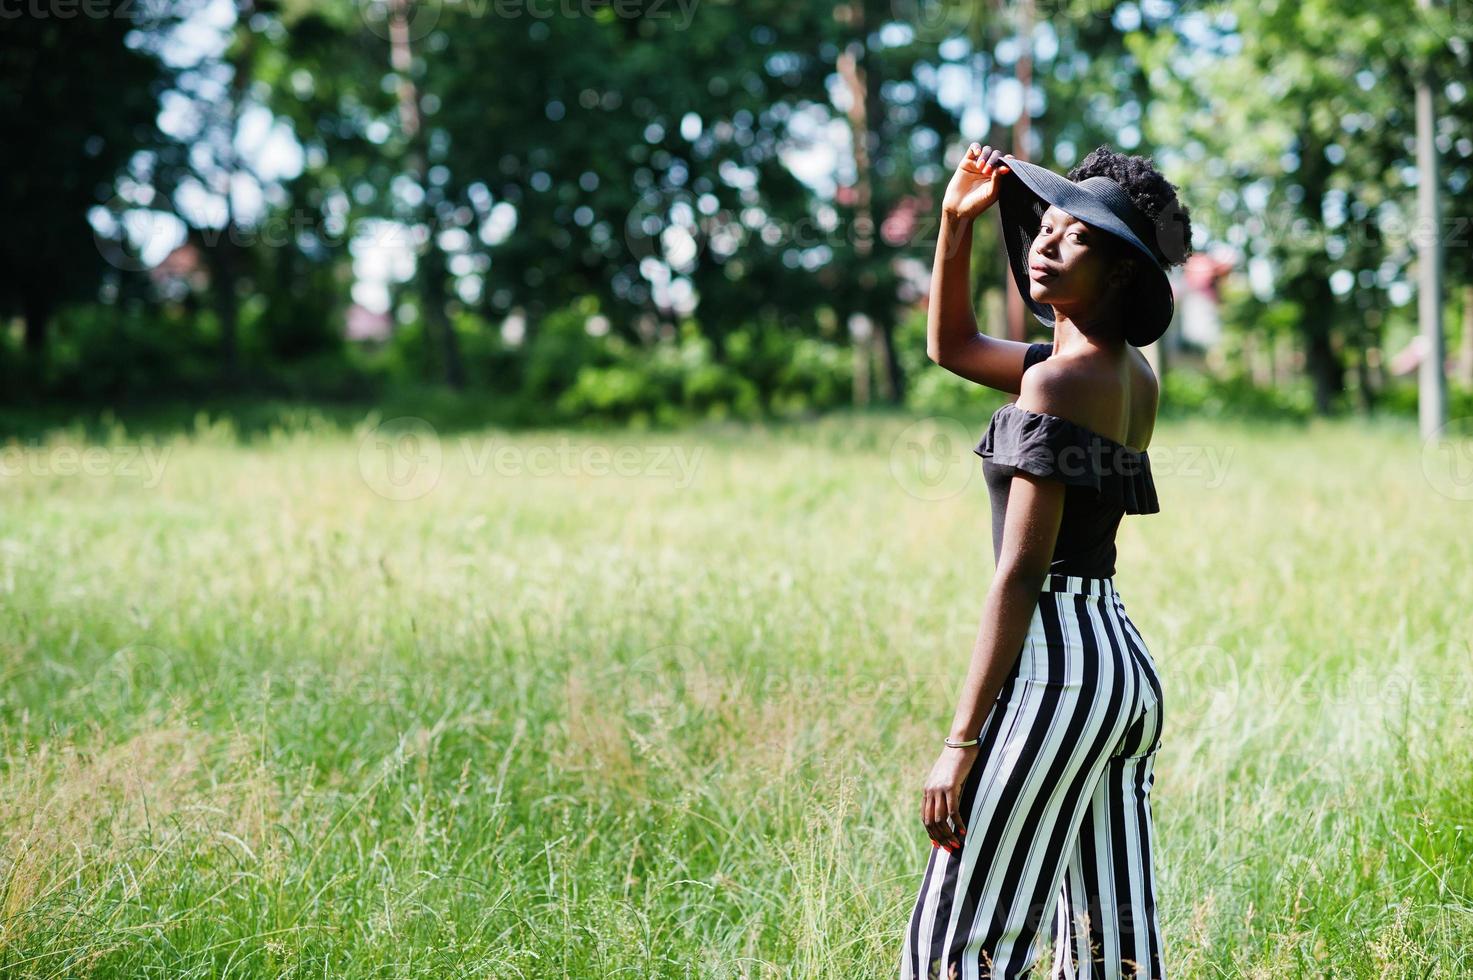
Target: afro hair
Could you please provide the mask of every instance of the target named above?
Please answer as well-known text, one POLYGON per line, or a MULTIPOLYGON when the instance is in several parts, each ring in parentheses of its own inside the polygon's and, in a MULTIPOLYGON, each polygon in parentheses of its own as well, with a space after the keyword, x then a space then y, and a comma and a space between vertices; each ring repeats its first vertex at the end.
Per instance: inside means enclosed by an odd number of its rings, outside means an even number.
POLYGON ((1156 228, 1155 242, 1147 242, 1164 266, 1181 265, 1191 253, 1191 224, 1188 210, 1179 200, 1176 186, 1169 182, 1155 167, 1152 158, 1118 153, 1101 144, 1066 174, 1069 180, 1077 182, 1092 176, 1107 176, 1123 188, 1137 208, 1153 222, 1156 228))

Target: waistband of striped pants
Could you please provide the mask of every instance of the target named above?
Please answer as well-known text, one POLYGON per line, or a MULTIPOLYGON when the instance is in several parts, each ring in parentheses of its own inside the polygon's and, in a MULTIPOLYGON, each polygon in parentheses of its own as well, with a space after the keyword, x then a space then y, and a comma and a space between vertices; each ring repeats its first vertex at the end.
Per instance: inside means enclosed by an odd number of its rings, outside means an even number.
POLYGON ((1056 592, 1075 593, 1096 596, 1116 595, 1116 589, 1112 577, 1095 577, 1073 576, 1050 573, 1046 577, 1041 590, 1047 592, 1056 592))

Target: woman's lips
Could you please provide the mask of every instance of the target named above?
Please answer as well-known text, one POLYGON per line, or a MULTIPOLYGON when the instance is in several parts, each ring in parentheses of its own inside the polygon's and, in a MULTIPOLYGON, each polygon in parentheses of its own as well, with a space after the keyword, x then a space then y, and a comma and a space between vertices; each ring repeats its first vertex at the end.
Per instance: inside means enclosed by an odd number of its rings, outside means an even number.
POLYGON ((1029 265, 1029 272, 1030 278, 1037 280, 1043 280, 1054 276, 1055 272, 1044 267, 1035 265, 1029 265))

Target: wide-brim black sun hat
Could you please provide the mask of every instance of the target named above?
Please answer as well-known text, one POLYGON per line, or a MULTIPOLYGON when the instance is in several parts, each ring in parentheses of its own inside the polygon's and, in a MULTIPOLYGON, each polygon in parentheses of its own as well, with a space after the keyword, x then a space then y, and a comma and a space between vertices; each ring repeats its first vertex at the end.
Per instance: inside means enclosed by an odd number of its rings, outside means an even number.
POLYGON ((1014 281, 1029 309, 1046 325, 1054 325, 1053 307, 1033 300, 1029 291, 1028 256, 1033 239, 1039 231, 1042 213, 1052 204, 1082 222, 1119 237, 1142 255, 1132 286, 1134 297, 1125 313, 1124 331, 1126 340, 1136 346, 1146 346, 1163 336, 1174 315, 1174 294, 1163 258, 1147 244, 1176 229, 1164 229, 1136 207, 1123 187, 1109 177, 1098 175, 1076 182, 1050 170, 1006 154, 1003 161, 1010 171, 1003 175, 998 198, 1003 235, 1014 281))

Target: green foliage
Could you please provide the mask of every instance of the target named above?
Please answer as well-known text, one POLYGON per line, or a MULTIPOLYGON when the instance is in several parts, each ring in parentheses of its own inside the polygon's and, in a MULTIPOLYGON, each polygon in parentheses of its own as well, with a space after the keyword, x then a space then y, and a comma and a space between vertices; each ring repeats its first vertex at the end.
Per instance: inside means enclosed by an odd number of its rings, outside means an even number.
POLYGON ((181 314, 169 315, 141 303, 113 306, 75 305, 65 308, 53 321, 51 344, 41 372, 26 379, 26 389, 44 397, 83 402, 95 402, 119 399, 157 389, 179 392, 199 391, 211 384, 216 375, 213 352, 207 336, 198 328, 200 323, 181 314))
POLYGON ((784 359, 769 394, 769 405, 776 412, 785 413, 808 409, 830 408, 849 404, 852 397, 853 375, 853 357, 850 351, 836 344, 807 337, 790 338, 784 359))
POLYGON ((295 248, 280 247, 257 250, 263 266, 259 276, 259 309, 255 311, 254 330, 260 341, 262 353, 273 363, 290 363, 299 359, 340 355, 344 344, 342 298, 334 267, 330 264, 310 261, 295 248))
MULTIPOLYGON (((88 399, 197 392, 212 351, 217 383, 313 398, 414 390, 453 374, 440 332, 411 321, 379 349, 344 345, 340 331, 353 277, 352 237, 411 245, 418 267, 394 305, 443 309, 453 321, 470 399, 493 400, 521 417, 653 422, 794 413, 847 403, 855 353, 832 327, 857 311, 884 325, 900 315, 895 344, 907 404, 935 412, 974 407, 979 391, 924 358, 924 310, 897 307, 898 260, 931 261, 936 194, 959 147, 957 106, 941 104, 941 73, 965 67, 983 88, 1014 76, 1015 21, 956 6, 903 30, 878 30, 845 6, 761 2, 659 10, 641 5, 586 17, 495 17, 485 4, 423 4, 407 37, 387 31, 388 5, 331 1, 257 5, 248 17, 203 27, 197 63, 170 57, 173 29, 205 6, 192 0, 138 17, 18 17, 0 64, 0 99, 17 123, 5 148, 9 212, 34 233, 12 240, 0 315, 31 313, 42 324, 68 304, 130 307, 116 319, 76 311, 28 357, 4 351, 5 396, 88 399), (177 288, 104 266, 86 217, 110 197, 115 211, 154 207, 185 222, 204 255, 182 310, 177 288), (799 181, 782 149, 812 140, 814 120, 843 117, 831 94, 842 51, 868 79, 866 180, 841 157, 834 189, 799 181), (301 172, 257 172, 255 155, 228 151, 268 116, 302 148, 301 172), (659 281, 700 297, 676 341, 641 344, 634 323, 656 306, 659 281), (251 185, 223 232, 182 203, 251 185), (528 313, 527 343, 506 344, 495 324, 514 308, 528 313), (62 52, 93 67, 91 74, 45 72, 62 52), (588 338, 584 322, 596 310, 612 320, 612 337, 588 338), (867 200, 882 234, 863 237, 858 201, 867 200), (130 304, 151 305, 160 337, 130 304), (167 102, 170 139, 154 127, 167 102)), ((1223 317, 1231 335, 1294 338, 1325 412, 1350 404, 1344 379, 1363 352, 1391 350, 1406 322, 1414 188, 1409 102, 1417 69, 1433 74, 1446 213, 1469 213, 1473 133, 1467 122, 1470 22, 1448 4, 1407 12, 1362 0, 1126 6, 1088 2, 1051 11, 1051 43, 1034 51, 1035 160, 1063 170, 1099 142, 1157 156, 1210 239, 1231 244, 1272 271, 1268 300, 1226 281, 1223 317)), ((1298 394, 1256 392, 1242 380, 1175 380, 1183 404, 1205 411, 1297 411, 1298 394)), ((974 275, 996 290, 1002 270, 991 221, 977 235, 974 275)), ((1473 275, 1465 228, 1448 227, 1448 293, 1473 275)))
MULTIPOLYGON (((1400 380, 1377 393, 1376 409, 1379 414, 1415 418, 1418 412, 1418 392, 1414 377, 1400 380)), ((1448 398, 1447 413, 1450 426, 1457 420, 1473 419, 1473 387, 1450 380, 1447 394, 1448 398)))
MULTIPOLYGON (((843 347, 766 325, 740 329, 728 335, 723 353, 690 322, 684 323, 678 339, 639 343, 615 334, 592 336, 586 326, 597 308, 586 299, 552 311, 530 325, 522 343, 507 343, 498 326, 465 311, 454 319, 468 378, 467 397, 497 417, 533 423, 557 420, 668 426, 689 419, 753 419, 837 408, 848 404, 852 390, 852 353, 843 347)), ((386 397, 411 392, 422 398, 438 377, 438 366, 420 320, 399 324, 383 345, 352 346, 340 377, 327 370, 332 358, 308 359, 298 371, 271 370, 277 389, 294 392, 320 369, 319 380, 335 393, 356 388, 386 397)))
POLYGON ((1312 394, 1307 383, 1300 377, 1278 388, 1257 386, 1246 376, 1236 374, 1221 378, 1203 372, 1179 370, 1169 370, 1163 379, 1159 411, 1166 416, 1200 416, 1210 418, 1257 417, 1289 419, 1307 418, 1314 410, 1312 394))
POLYGON ((988 413, 1002 402, 1003 395, 981 387, 935 364, 926 354, 926 309, 916 308, 897 326, 896 339, 898 356, 908 379, 907 405, 913 409, 937 413, 967 412, 972 413, 988 413))
MULTIPOLYGON (((7 121, 0 148, 0 214, 4 214, 8 232, 0 240, 0 317, 25 316, 36 349, 44 350, 48 320, 67 301, 93 298, 107 269, 87 213, 113 196, 112 183, 133 155, 159 145, 157 96, 167 70, 135 42, 148 31, 161 31, 194 5, 186 2, 170 15, 167 5, 134 4, 126 0, 91 0, 80 9, 78 4, 7 9, 3 14, 5 39, 0 54, 0 117, 7 121)), ((101 350, 94 355, 103 360, 113 353, 101 350)))
POLYGON ((810 338, 796 338, 776 332, 737 332, 728 339, 727 359, 716 361, 712 344, 687 323, 679 340, 646 347, 610 337, 597 343, 605 357, 586 358, 573 384, 558 397, 557 406, 568 417, 595 417, 643 424, 672 422, 682 418, 745 418, 835 407, 848 401, 851 386, 845 352, 810 338))
POLYGON ((523 401, 551 405, 564 392, 573 387, 584 369, 611 365, 616 358, 609 345, 587 334, 587 320, 596 310, 585 301, 555 310, 528 326, 529 335, 525 341, 524 366, 519 394, 523 401))
MULTIPOLYGON (((458 340, 467 375, 467 383, 470 388, 484 391, 495 397, 506 397, 517 391, 521 382, 523 366, 523 352, 517 347, 506 342, 497 327, 476 314, 468 311, 460 311, 451 321, 458 340)), ((427 381, 439 380, 426 377, 427 381)))
MULTIPOLYGON (((1468 88, 1473 20, 1457 15, 1460 4, 1383 4, 1362 0, 1315 0, 1305 3, 1234 0, 1191 12, 1197 27, 1222 31, 1224 43, 1212 43, 1185 59, 1176 33, 1135 36, 1131 46, 1152 79, 1153 97, 1145 132, 1168 153, 1167 167, 1204 230, 1271 270, 1274 300, 1290 302, 1277 310, 1293 313, 1288 325, 1301 342, 1319 410, 1341 409, 1345 401, 1346 373, 1357 352, 1388 346, 1383 330, 1415 281, 1416 239, 1430 232, 1417 221, 1414 88, 1424 69, 1432 85, 1444 215, 1467 215, 1473 191, 1468 177, 1473 148, 1468 88), (1352 284, 1348 292, 1330 288, 1336 276, 1352 284)), ((1455 218, 1436 229, 1449 246, 1445 260, 1450 290, 1473 271, 1466 235, 1455 218)), ((1278 332, 1285 323, 1234 316, 1240 330, 1278 332)))

